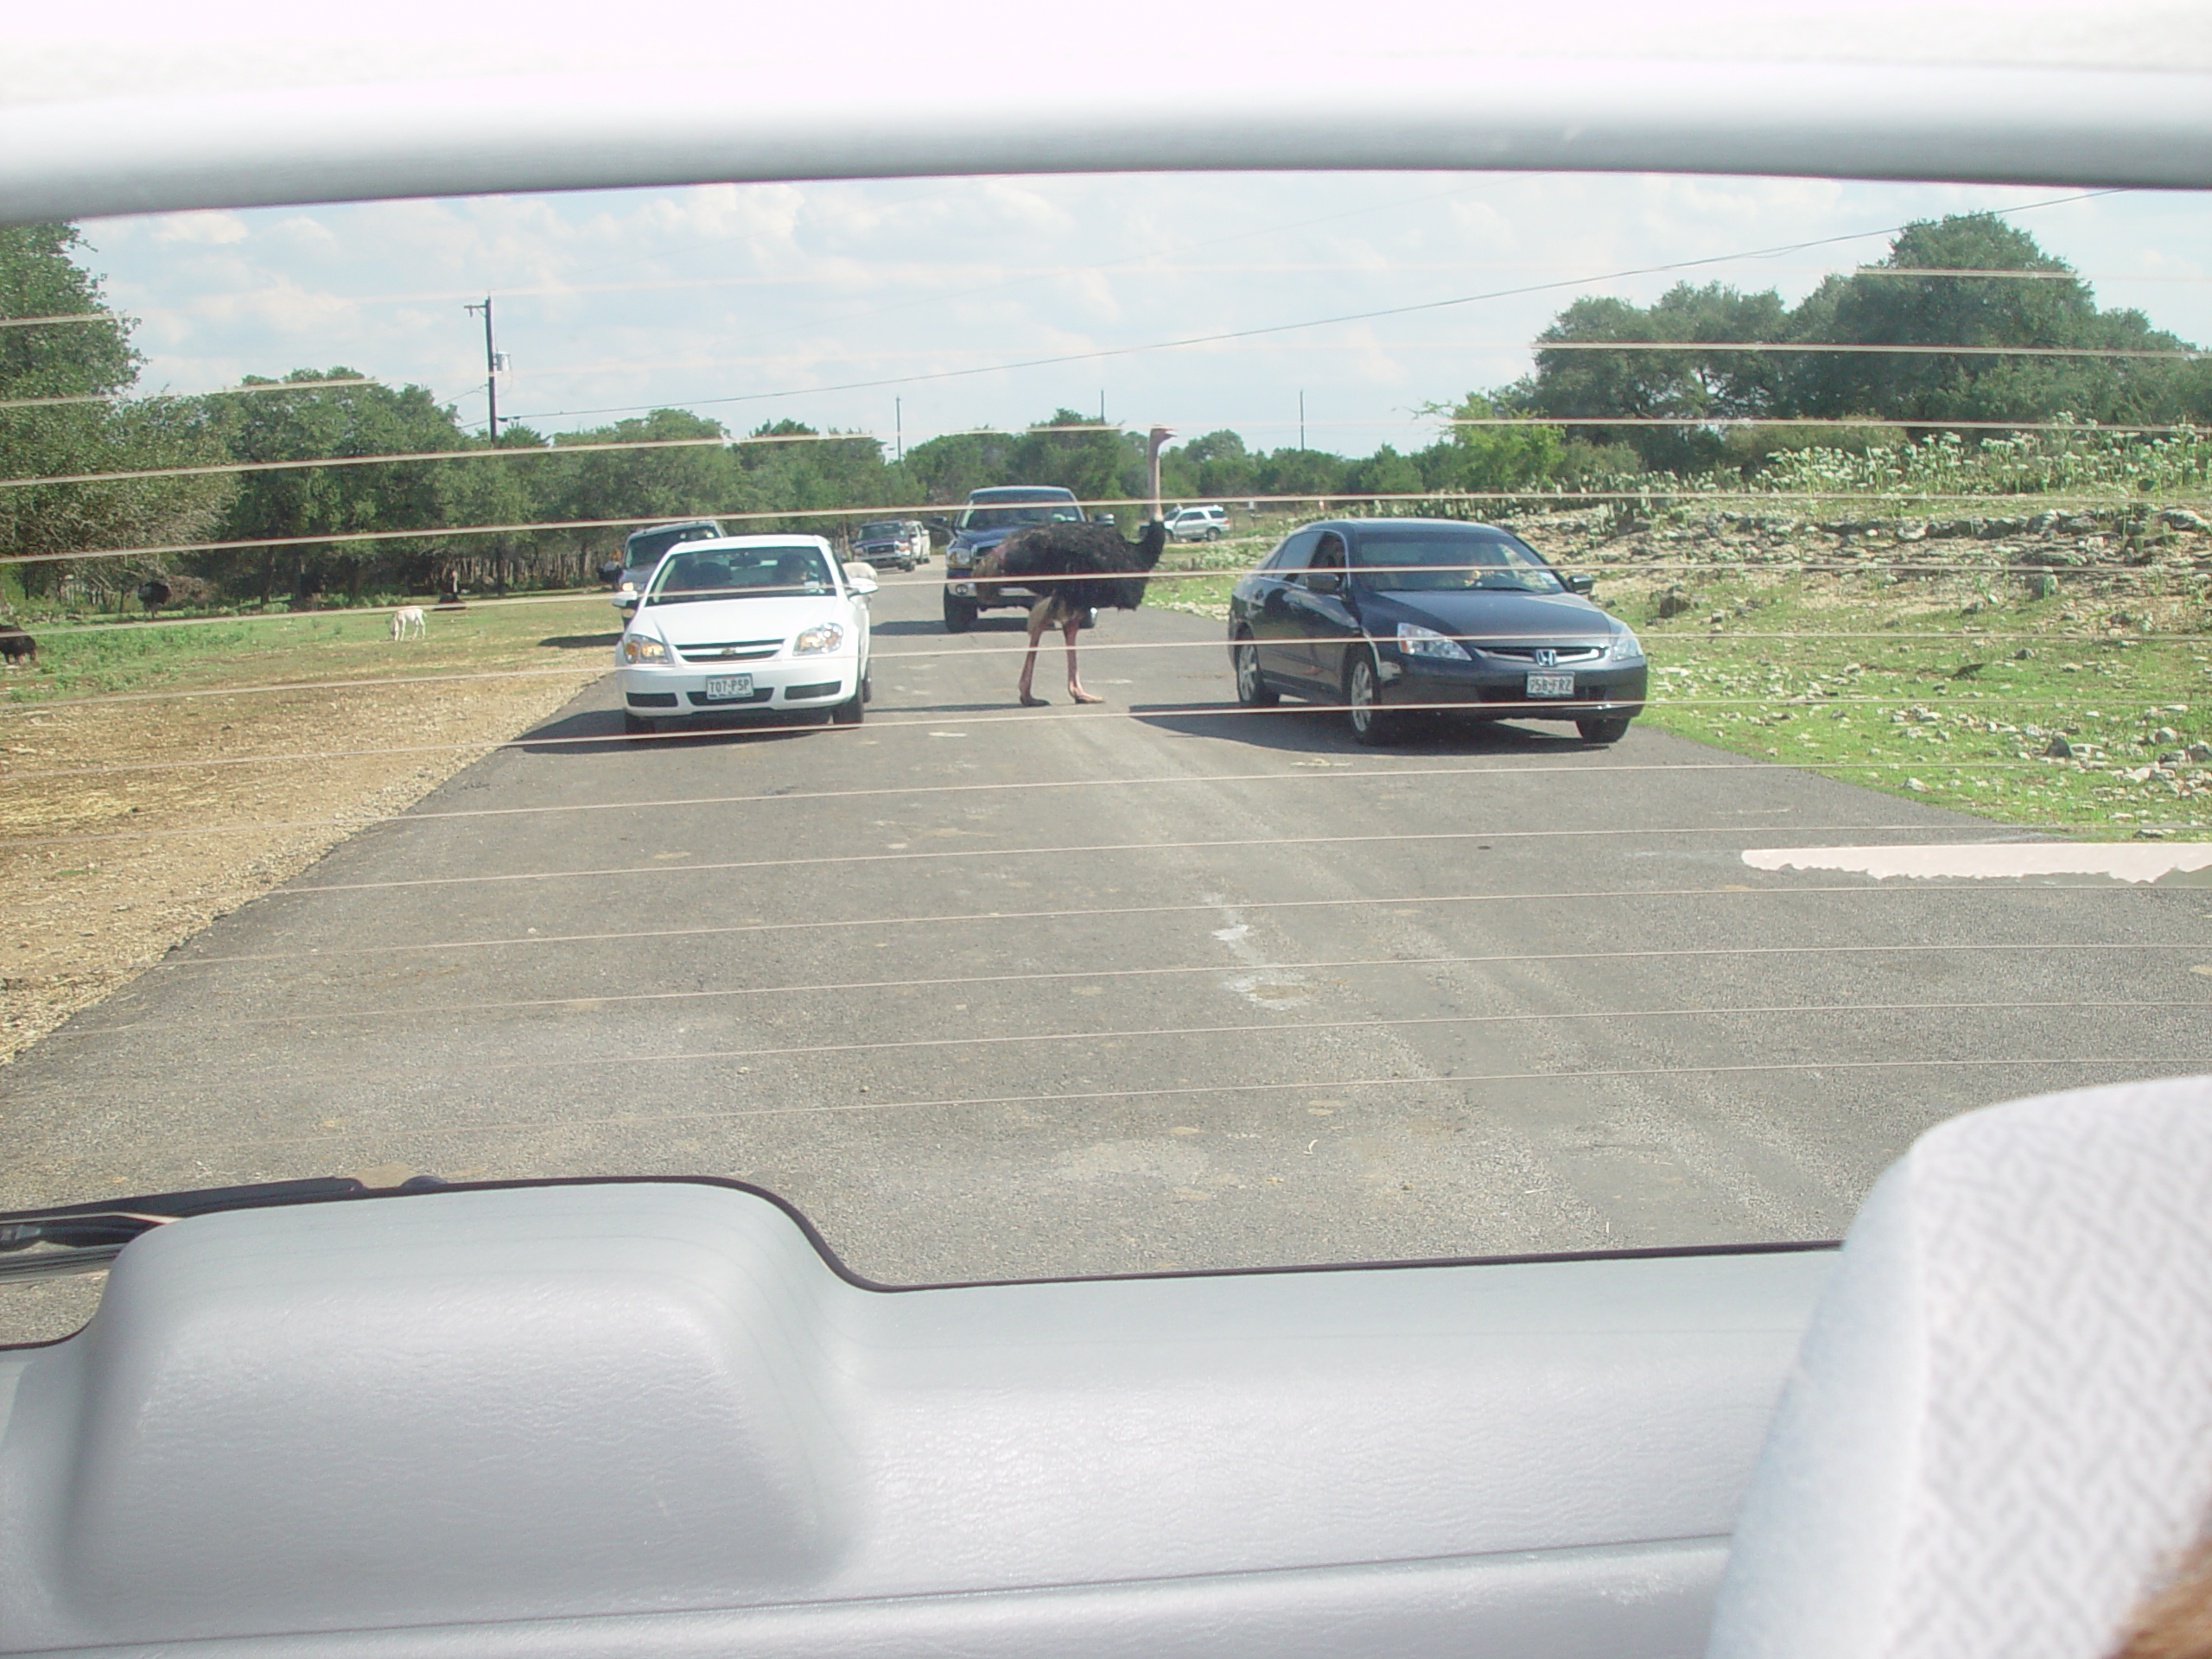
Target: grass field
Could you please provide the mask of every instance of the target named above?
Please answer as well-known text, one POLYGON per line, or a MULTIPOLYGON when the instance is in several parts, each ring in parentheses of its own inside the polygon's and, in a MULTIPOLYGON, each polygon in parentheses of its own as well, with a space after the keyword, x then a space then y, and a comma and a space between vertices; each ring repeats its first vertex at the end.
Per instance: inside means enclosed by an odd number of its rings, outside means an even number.
POLYGON ((527 671, 574 671, 582 653, 607 653, 619 636, 620 621, 603 593, 594 593, 475 602, 461 608, 427 608, 424 638, 401 642, 391 640, 390 609, 105 623, 51 624, 36 626, 41 666, 8 671, 4 693, 12 704, 111 695, 212 689, 246 680, 275 683, 527 671))
POLYGON ((1651 724, 1740 753, 1758 755, 2011 823, 2105 836, 2201 830, 2212 817, 2212 709, 2204 701, 2212 637, 2111 628, 2050 601, 1980 608, 1973 616, 1900 615, 1895 604, 1808 598, 1798 584, 1783 582, 1737 603, 1714 625, 1707 610, 1666 622, 1624 607, 1654 664, 1651 724))

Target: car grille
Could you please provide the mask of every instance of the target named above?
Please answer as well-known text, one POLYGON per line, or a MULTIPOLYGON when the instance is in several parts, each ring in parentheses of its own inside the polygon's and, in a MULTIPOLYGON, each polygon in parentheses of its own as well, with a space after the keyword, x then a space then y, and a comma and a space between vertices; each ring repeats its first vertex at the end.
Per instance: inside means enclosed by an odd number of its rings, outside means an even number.
POLYGON ((753 660, 774 656, 782 647, 781 639, 772 639, 687 644, 675 647, 677 656, 685 661, 734 661, 753 660))
POLYGON ((1476 648, 1485 657, 1535 666, 1564 665, 1595 661, 1602 658, 1605 648, 1602 646, 1564 646, 1552 647, 1482 645, 1476 648), (1545 663, 1540 659, 1540 652, 1549 652, 1550 663, 1545 663))

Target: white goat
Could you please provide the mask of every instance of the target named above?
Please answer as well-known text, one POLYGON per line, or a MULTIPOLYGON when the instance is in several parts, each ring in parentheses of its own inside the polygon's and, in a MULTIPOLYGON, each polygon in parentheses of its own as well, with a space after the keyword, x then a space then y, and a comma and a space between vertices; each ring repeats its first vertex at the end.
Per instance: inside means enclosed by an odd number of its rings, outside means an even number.
POLYGON ((391 637, 395 642, 410 637, 426 638, 426 622, 423 607, 410 606, 396 610, 392 619, 391 637))

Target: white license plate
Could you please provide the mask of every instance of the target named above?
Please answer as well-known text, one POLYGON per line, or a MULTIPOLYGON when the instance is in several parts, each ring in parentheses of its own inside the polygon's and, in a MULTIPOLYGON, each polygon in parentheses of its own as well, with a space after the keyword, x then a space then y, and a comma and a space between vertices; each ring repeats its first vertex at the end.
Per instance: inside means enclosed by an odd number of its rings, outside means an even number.
POLYGON ((1570 673, 1559 674, 1531 673, 1526 678, 1526 695, 1530 698, 1573 696, 1574 691, 1574 676, 1570 673))
POLYGON ((728 699, 751 696, 753 689, 753 676, 747 674, 708 678, 705 683, 703 695, 709 700, 728 699))

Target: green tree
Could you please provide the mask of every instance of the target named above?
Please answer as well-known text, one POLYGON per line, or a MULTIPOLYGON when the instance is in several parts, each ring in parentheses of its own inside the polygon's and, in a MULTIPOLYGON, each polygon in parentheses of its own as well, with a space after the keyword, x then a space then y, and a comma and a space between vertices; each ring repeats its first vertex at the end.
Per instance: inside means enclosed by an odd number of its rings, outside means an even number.
MULTIPOLYGON (((2133 310, 2101 310, 2090 289, 2065 262, 2044 251, 2031 235, 1987 213, 1915 222, 1899 233, 1885 259, 1870 268, 1827 279, 1791 315, 1794 337, 1821 343, 2177 351, 2186 344, 2133 310), (1954 272, 2021 272, 2021 276, 1942 275, 1954 272)), ((2172 419, 2186 416, 2202 377, 2159 359, 2011 357, 1997 354, 1808 353, 1792 363, 1787 401, 1793 413, 1836 418, 1872 416, 1938 426, 1945 421, 2040 420, 2067 413, 2106 422, 2172 419)))
MULTIPOLYGON (((207 555, 202 572, 236 593, 257 592, 264 603, 282 590, 300 600, 336 588, 356 598, 371 581, 424 587, 443 543, 430 537, 357 541, 334 539, 350 533, 438 529, 448 523, 454 498, 470 493, 476 481, 461 464, 419 460, 322 467, 292 467, 243 474, 223 518, 222 539, 283 542, 284 546, 207 555)), ((305 386, 227 399, 217 426, 233 456, 247 462, 381 456, 450 451, 471 447, 448 406, 442 406, 419 385, 396 389, 372 384, 305 386)), ((295 383, 354 378, 353 370, 296 370, 279 382, 248 376, 248 385, 283 387, 295 383)))
MULTIPOLYGON (((76 262, 86 245, 75 227, 63 223, 0 226, 0 317, 90 317, 96 320, 0 327, 0 401, 72 399, 0 409, 0 477, 16 480, 211 464, 223 458, 202 405, 188 399, 124 400, 142 360, 129 340, 132 324, 105 305, 99 281, 76 262)), ((129 584, 159 558, 58 563, 47 555, 199 539, 212 524, 231 486, 221 475, 0 487, 0 550, 15 559, 19 586, 27 594, 50 594, 64 572, 74 572, 98 592, 129 584)))
POLYGON ((1561 429, 1549 425, 1481 425, 1501 412, 1489 397, 1472 391, 1454 406, 1427 405, 1421 413, 1446 416, 1451 423, 1444 436, 1417 456, 1418 472, 1424 486, 1433 490, 1485 493, 1523 489, 1548 481, 1560 470, 1567 442, 1561 429))

